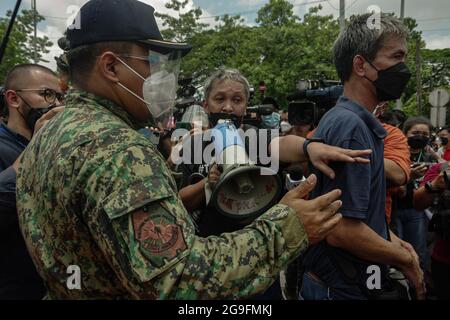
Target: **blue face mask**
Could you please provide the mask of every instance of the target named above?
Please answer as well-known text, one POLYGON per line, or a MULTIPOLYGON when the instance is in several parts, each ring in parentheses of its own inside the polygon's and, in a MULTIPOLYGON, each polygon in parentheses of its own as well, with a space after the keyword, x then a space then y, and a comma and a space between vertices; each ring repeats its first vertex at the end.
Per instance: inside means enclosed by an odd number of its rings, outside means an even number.
POLYGON ((277 113, 272 113, 271 115, 265 116, 261 116, 262 123, 264 128, 269 129, 278 129, 280 126, 280 115, 277 113))

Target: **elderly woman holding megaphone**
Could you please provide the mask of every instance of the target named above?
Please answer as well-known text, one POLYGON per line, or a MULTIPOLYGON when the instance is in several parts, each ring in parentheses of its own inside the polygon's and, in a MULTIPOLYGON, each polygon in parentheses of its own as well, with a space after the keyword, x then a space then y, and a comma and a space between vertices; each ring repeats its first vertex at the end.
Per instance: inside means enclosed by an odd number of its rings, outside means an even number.
POLYGON ((239 71, 231 69, 220 69, 207 80, 204 86, 205 95, 204 108, 209 118, 211 130, 210 136, 213 142, 215 154, 211 163, 191 164, 189 174, 202 172, 204 179, 185 186, 180 190, 179 194, 188 211, 192 212, 200 210, 202 214, 196 215, 199 235, 203 236, 218 235, 227 232, 231 232, 241 229, 278 202, 281 197, 281 185, 276 171, 271 174, 261 174, 260 168, 247 155, 246 149, 251 149, 255 145, 246 145, 237 133, 237 129, 247 135, 249 131, 254 130, 258 140, 249 142, 261 146, 260 136, 269 136, 265 152, 271 154, 271 161, 279 161, 285 163, 294 163, 310 161, 314 166, 333 179, 335 174, 328 164, 335 161, 368 163, 367 157, 372 151, 348 150, 329 146, 314 140, 306 140, 297 136, 276 137, 268 131, 260 135, 264 131, 241 123, 245 115, 250 94, 250 86, 248 81, 239 71))

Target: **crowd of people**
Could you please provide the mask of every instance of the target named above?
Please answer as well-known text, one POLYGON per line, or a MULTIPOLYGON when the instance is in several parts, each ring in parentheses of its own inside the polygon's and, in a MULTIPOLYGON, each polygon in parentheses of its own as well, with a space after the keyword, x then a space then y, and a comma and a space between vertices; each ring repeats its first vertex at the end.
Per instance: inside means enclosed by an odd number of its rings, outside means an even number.
MULTIPOLYGON (((408 31, 400 20, 382 13, 379 31, 367 27, 368 14, 355 17, 336 40, 332 53, 344 93, 319 121, 300 119, 290 109, 259 116, 259 127, 244 122, 250 99, 250 83, 239 70, 223 67, 210 75, 203 86, 204 98, 202 105, 189 107, 180 123, 189 133, 175 140, 167 128, 175 126, 173 113, 181 59, 193 48, 187 44, 164 41, 156 24, 153 7, 135 0, 112 2, 90 0, 80 10, 82 28, 69 28, 61 45, 66 52, 58 61, 58 73, 38 64, 20 64, 9 70, 1 93, 5 111, 0 130, 0 299, 247 299, 368 300, 450 299, 450 174, 449 128, 434 128, 426 117, 409 117, 399 110, 388 110, 387 103, 400 98, 411 76, 406 61, 408 31), (242 191, 249 207, 270 194, 277 195, 266 209, 240 217, 222 213, 217 199, 235 209, 226 192, 216 192, 231 171, 221 163, 203 160, 178 163, 174 155, 194 146, 188 141, 203 141, 193 155, 215 146, 217 141, 204 141, 205 133, 226 123, 228 132, 255 133, 259 150, 281 164, 270 183, 252 198, 242 191), (73 265, 79 276, 72 278, 73 265)), ((250 155, 252 146, 244 139, 230 148, 250 155)), ((235 185, 236 193, 246 185, 256 190, 256 180, 235 185)), ((269 167, 259 158, 247 166, 269 167)), ((280 108, 273 99, 268 98, 262 102, 280 108)))

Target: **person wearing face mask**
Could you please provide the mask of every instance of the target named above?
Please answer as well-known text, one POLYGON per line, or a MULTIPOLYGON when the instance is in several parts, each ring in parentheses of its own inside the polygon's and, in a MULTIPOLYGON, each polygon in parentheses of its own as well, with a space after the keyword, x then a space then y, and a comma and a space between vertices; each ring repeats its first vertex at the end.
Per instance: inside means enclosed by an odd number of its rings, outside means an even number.
MULTIPOLYGON (((246 112, 249 96, 250 86, 248 80, 236 69, 220 68, 207 79, 204 86, 205 92, 204 108, 208 115, 211 128, 215 127, 220 120, 225 119, 231 120, 236 128, 242 129, 242 131, 255 130, 257 138, 262 132, 266 137, 268 144, 268 149, 272 151, 272 139, 270 130, 260 130, 253 126, 241 123, 246 112)), ((219 235, 225 232, 231 232, 239 230, 246 226, 248 221, 243 222, 222 215, 206 203, 205 183, 212 185, 218 183, 221 173, 216 165, 212 166, 208 162, 200 164, 182 164, 180 167, 185 177, 182 187, 179 193, 182 200, 189 212, 202 210, 198 223, 199 234, 204 236, 219 235), (188 179, 195 173, 198 178, 202 174, 205 178, 190 184, 188 179)), ((329 166, 323 166, 323 159, 328 159, 336 161, 355 161, 350 158, 339 158, 345 154, 357 158, 358 154, 353 151, 334 148, 318 143, 313 143, 310 153, 313 163, 329 174, 329 166)), ((279 160, 286 163, 297 162, 307 162, 302 147, 305 140, 299 137, 279 138, 279 152, 273 152, 274 156, 279 156, 279 160)), ((247 143, 245 144, 247 152, 251 146, 247 143)), ((207 148, 208 143, 202 147, 207 148)))
POLYGON ((54 77, 57 75, 52 71, 44 66, 33 64, 22 64, 16 66, 9 71, 5 83, 2 96, 8 113, 8 119, 7 124, 0 124, 0 172, 11 166, 25 148, 32 136, 37 120, 50 109, 58 105, 62 102, 63 95, 58 85, 54 86, 54 77))
POLYGON ((429 260, 426 241, 427 235, 427 219, 424 211, 415 209, 413 205, 413 196, 415 191, 419 186, 420 182, 432 163, 436 161, 431 153, 427 152, 427 148, 431 134, 431 124, 429 120, 423 117, 414 117, 407 120, 404 125, 403 131, 407 138, 410 152, 411 168, 411 176, 409 181, 405 186, 401 187, 398 197, 397 224, 397 231, 400 238, 412 244, 420 259, 421 266, 423 270, 427 270, 428 260, 429 260))
POLYGON ((450 135, 449 132, 450 132, 448 127, 442 127, 444 128, 440 128, 437 132, 437 137, 439 138, 440 142, 440 148, 439 148, 437 153, 439 157, 443 159, 443 161, 450 161, 450 154, 449 139, 450 135))
POLYGON ((343 221, 325 240, 310 248, 302 259, 305 272, 299 299, 311 300, 388 299, 386 298, 405 299, 409 295, 403 290, 396 290, 388 274, 391 265, 403 273, 415 289, 418 298, 423 299, 425 295, 423 277, 418 258, 411 245, 395 236, 388 228, 385 209, 386 185, 384 162, 384 140, 387 133, 376 117, 383 103, 400 98, 411 76, 410 72, 406 64, 408 30, 401 21, 390 15, 380 13, 380 27, 376 29, 369 28, 367 22, 370 18, 370 14, 355 16, 341 33, 335 43, 333 49, 334 59, 338 75, 344 85, 344 93, 335 106, 322 119, 314 134, 313 139, 320 139, 328 144, 345 148, 372 149, 369 167, 358 164, 347 164, 336 166, 336 179, 332 180, 313 169, 320 181, 312 193, 310 198, 314 198, 336 187, 343 189, 343 221), (379 291, 368 285, 368 278, 374 265, 381 271, 379 291))
MULTIPOLYGON (((69 50, 67 54, 73 88, 66 96, 66 108, 57 121, 49 122, 29 144, 22 157, 17 182, 17 204, 21 230, 33 261, 47 288, 47 299, 211 299, 217 298, 240 299, 262 292, 271 285, 280 270, 307 248, 310 243, 316 243, 339 223, 339 190, 335 190, 314 201, 303 199, 316 183, 315 176, 291 192, 244 230, 204 239, 195 234, 194 223, 179 198, 175 182, 165 161, 152 142, 138 131, 146 127, 165 129, 171 121, 181 57, 190 52, 190 45, 165 41, 162 37, 156 22, 153 7, 137 0, 90 0, 78 12, 80 25, 67 28, 69 50)), ((366 152, 353 152, 359 156, 366 152)), ((312 159, 314 147, 310 146, 312 159)))
POLYGON ((272 114, 268 115, 263 115, 261 116, 261 120, 262 124, 261 127, 267 129, 280 129, 281 117, 280 113, 278 112, 279 108, 279 106, 275 99, 271 97, 266 97, 262 100, 261 104, 264 105, 273 105, 275 109, 275 110, 272 114))
POLYGON ((41 127, 58 113, 62 111, 63 107, 59 107, 63 97, 59 89, 57 76, 49 69, 43 66, 34 64, 22 64, 14 67, 8 72, 2 97, 8 109, 9 116, 7 124, 0 124, 0 275, 0 300, 19 299, 42 299, 45 294, 45 287, 33 264, 19 229, 16 204, 16 162, 34 135, 38 132, 41 127))

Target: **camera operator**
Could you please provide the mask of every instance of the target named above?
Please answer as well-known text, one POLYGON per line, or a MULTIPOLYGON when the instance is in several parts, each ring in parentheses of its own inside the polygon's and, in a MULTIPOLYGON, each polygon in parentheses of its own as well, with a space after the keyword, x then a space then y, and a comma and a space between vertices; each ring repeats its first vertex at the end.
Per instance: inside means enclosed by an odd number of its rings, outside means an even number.
POLYGON ((435 213, 430 223, 433 226, 432 231, 436 231, 436 239, 431 256, 431 274, 435 291, 438 299, 450 300, 450 223, 448 211, 450 209, 449 202, 449 191, 450 187, 448 177, 446 180, 445 175, 449 176, 449 162, 433 165, 426 173, 419 189, 414 192, 414 207, 418 210, 423 210, 431 206, 435 213))
POLYGON ((269 115, 261 115, 261 127, 265 129, 280 129, 281 116, 278 111, 279 110, 279 106, 275 99, 271 97, 265 97, 262 102, 261 104, 264 105, 272 105, 275 109, 273 113, 269 115))

